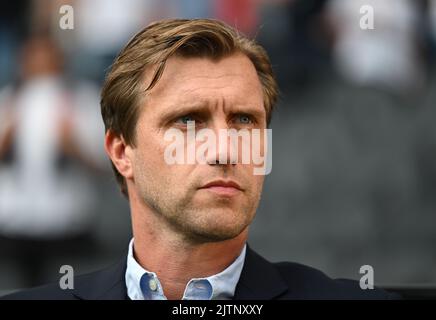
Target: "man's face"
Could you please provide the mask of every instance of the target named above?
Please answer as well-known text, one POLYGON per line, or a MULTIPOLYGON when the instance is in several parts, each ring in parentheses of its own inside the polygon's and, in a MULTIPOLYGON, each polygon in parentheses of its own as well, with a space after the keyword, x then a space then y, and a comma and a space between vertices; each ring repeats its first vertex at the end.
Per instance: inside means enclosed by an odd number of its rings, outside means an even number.
MULTIPOLYGON (((264 177, 253 173, 253 164, 242 164, 240 160, 235 164, 219 164, 219 154, 227 147, 220 141, 216 141, 216 152, 207 152, 207 163, 199 164, 167 164, 164 156, 165 150, 171 142, 164 139, 165 133, 172 128, 181 130, 186 137, 188 121, 195 121, 196 130, 207 128, 213 130, 218 138, 220 129, 266 129, 266 114, 263 102, 262 87, 254 67, 249 59, 240 53, 215 61, 205 58, 191 58, 173 57, 168 60, 163 75, 156 85, 144 98, 141 103, 141 110, 136 129, 136 146, 130 149, 133 178, 129 183, 130 192, 135 192, 138 198, 161 218, 170 229, 179 233, 187 240, 197 242, 220 241, 234 238, 247 228, 254 217, 260 198, 264 177), (219 180, 236 182, 241 188, 203 187, 210 182, 219 180)), ((263 150, 263 138, 259 149, 263 150)), ((189 151, 185 142, 185 153, 189 151)), ((145 79, 145 86, 151 79, 145 79)), ((195 142, 198 147, 201 142, 195 142)))

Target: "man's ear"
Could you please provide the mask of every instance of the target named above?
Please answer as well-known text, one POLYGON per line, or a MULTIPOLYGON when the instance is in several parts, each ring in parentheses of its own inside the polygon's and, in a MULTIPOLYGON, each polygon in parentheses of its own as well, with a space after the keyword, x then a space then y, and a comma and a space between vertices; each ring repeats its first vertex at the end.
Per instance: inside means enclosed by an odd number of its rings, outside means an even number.
POLYGON ((110 130, 108 130, 105 135, 105 142, 104 144, 105 150, 120 174, 126 179, 133 178, 132 161, 131 162, 132 152, 132 146, 127 145, 123 137, 115 134, 110 130))

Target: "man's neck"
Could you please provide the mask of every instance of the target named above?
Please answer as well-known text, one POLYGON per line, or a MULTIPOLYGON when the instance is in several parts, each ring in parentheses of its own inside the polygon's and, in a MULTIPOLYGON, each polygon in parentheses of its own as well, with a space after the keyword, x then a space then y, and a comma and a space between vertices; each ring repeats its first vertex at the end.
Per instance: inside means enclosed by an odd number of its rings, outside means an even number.
POLYGON ((162 222, 157 219, 154 213, 146 212, 139 212, 132 209, 132 223, 134 240, 133 251, 136 261, 145 269, 156 273, 164 291, 165 296, 169 299, 182 299, 185 288, 190 279, 195 278, 204 278, 219 273, 228 267, 240 254, 246 241, 248 233, 248 227, 236 237, 228 240, 216 242, 194 243, 188 242, 169 229, 162 226, 162 222))
POLYGON ((156 273, 162 285, 165 295, 169 299, 182 299, 185 288, 190 279, 208 277, 224 270, 238 257, 242 250, 245 242, 227 241, 216 243, 209 243, 201 245, 189 247, 178 247, 165 244, 154 243, 151 245, 140 236, 135 236, 134 245, 134 256, 138 263, 147 270, 152 271, 156 273))

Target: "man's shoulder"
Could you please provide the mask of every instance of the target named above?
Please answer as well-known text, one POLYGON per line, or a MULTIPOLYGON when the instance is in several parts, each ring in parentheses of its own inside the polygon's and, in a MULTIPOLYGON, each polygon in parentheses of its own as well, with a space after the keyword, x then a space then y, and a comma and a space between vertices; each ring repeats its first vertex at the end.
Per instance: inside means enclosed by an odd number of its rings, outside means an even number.
POLYGON ((398 299, 402 298, 398 294, 389 292, 377 287, 373 289, 361 289, 359 281, 348 279, 333 279, 321 271, 312 267, 298 263, 292 262, 279 262, 273 264, 278 271, 283 281, 287 284, 289 289, 281 298, 286 299, 293 298, 296 293, 298 299, 373 299, 377 300, 384 299, 398 299))
POLYGON ((62 300, 101 299, 118 300, 127 299, 124 278, 125 263, 122 261, 107 268, 81 275, 74 276, 72 281, 67 288, 62 289, 60 282, 56 282, 41 286, 18 291, 7 295, 0 298, 0 300, 62 300))
POLYGON ((75 291, 74 288, 83 286, 88 281, 96 277, 102 271, 97 271, 88 274, 82 275, 74 276, 72 280, 72 287, 63 289, 59 282, 55 282, 31 288, 17 291, 9 294, 0 298, 0 299, 5 300, 76 300, 80 298, 75 295, 75 291))
POLYGON ((358 281, 343 279, 333 279, 317 269, 299 263, 291 262, 280 262, 274 263, 269 261, 257 253, 248 246, 244 267, 238 284, 235 293, 235 299, 242 300, 267 300, 274 299, 285 300, 308 300, 324 299, 328 300, 339 299, 347 300, 366 299, 372 299, 376 300, 385 299, 400 299, 398 295, 389 293, 381 288, 367 289, 361 289, 358 281))

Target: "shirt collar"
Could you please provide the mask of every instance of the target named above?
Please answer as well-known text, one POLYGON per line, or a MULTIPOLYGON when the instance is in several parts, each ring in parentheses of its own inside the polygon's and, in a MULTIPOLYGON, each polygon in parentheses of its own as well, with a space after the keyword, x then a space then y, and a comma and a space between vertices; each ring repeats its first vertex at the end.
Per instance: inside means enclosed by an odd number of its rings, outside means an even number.
MULTIPOLYGON (((184 291, 183 300, 225 300, 232 299, 243 268, 246 252, 246 244, 235 261, 220 273, 204 278, 194 278, 189 281, 184 291)), ((133 300, 165 300, 166 298, 159 280, 156 274, 143 268, 135 259, 133 253, 133 243, 134 239, 131 239, 129 246, 127 261, 127 267, 125 277, 128 297, 133 300)))

